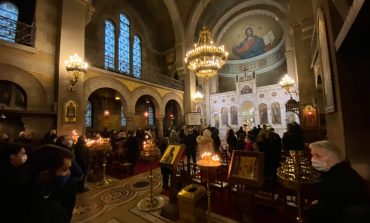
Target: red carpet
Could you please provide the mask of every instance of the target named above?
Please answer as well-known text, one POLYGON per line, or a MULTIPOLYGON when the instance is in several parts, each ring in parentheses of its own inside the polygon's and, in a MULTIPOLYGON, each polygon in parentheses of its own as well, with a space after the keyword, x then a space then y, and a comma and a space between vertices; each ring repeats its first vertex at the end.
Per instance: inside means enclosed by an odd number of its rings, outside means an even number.
MULTIPOLYGON (((137 161, 133 174, 130 174, 128 170, 122 169, 121 168, 113 170, 109 170, 107 173, 107 175, 117 179, 124 179, 132 176, 138 174, 146 172, 150 170, 150 165, 149 161, 142 160, 138 160, 140 161, 137 161)), ((152 166, 153 170, 159 167, 159 166, 158 162, 153 162, 152 166)))

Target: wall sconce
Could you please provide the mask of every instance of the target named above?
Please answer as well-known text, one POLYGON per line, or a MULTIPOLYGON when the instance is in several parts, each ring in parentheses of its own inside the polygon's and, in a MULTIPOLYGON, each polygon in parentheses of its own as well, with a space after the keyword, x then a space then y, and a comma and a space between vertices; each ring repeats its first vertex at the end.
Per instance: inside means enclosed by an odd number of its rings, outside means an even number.
POLYGON ((197 91, 194 96, 194 98, 193 96, 194 100, 199 101, 203 99, 204 97, 204 96, 201 92, 197 91))
POLYGON ((291 95, 291 93, 296 93, 296 94, 298 93, 294 90, 293 89, 295 82, 288 74, 285 74, 285 75, 281 80, 279 83, 279 85, 283 88, 291 95))
POLYGON ((82 58, 81 58, 76 54, 75 54, 71 56, 70 55, 69 59, 64 62, 67 72, 71 74, 71 78, 69 88, 70 91, 74 91, 75 89, 75 85, 77 84, 79 77, 86 73, 88 66, 88 64, 84 62, 82 58))

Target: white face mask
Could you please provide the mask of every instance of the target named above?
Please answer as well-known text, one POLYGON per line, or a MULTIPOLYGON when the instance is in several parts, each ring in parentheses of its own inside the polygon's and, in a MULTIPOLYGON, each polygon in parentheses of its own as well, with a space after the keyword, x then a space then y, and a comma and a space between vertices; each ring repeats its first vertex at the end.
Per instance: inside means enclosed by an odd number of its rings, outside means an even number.
POLYGON ((321 161, 313 158, 311 159, 312 165, 316 170, 323 172, 326 172, 330 170, 331 167, 326 163, 327 162, 321 161))
POLYGON ((68 145, 68 147, 72 147, 73 145, 73 140, 69 140, 68 145))
POLYGON ((23 164, 27 161, 28 157, 27 155, 24 155, 21 157, 22 163, 23 164))

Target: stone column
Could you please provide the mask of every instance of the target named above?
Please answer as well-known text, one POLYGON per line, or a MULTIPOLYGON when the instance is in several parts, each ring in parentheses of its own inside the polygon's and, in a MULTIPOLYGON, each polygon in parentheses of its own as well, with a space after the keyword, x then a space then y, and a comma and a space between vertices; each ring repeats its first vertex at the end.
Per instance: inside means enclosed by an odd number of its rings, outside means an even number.
POLYGON ((134 118, 134 113, 126 113, 126 126, 127 130, 134 130, 133 122, 134 118))
POLYGON ((195 81, 195 74, 192 72, 188 70, 186 70, 184 82, 185 87, 184 96, 184 101, 183 99, 184 105, 184 114, 195 111, 195 104, 192 102, 193 100, 192 96, 194 95, 196 90, 195 81))
POLYGON ((204 115, 205 120, 204 121, 204 125, 209 125, 210 123, 210 90, 210 83, 206 81, 203 81, 202 85, 203 85, 204 102, 205 106, 204 115))
POLYGON ((289 74, 297 83, 296 61, 295 63, 294 47, 293 45, 292 36, 293 34, 289 28, 290 27, 285 27, 284 31, 285 35, 285 54, 287 65, 287 74, 289 74))
POLYGON ((163 121, 164 115, 160 115, 157 117, 157 121, 158 125, 157 123, 158 131, 158 137, 163 137, 163 121))
POLYGON ((71 135, 71 130, 76 130, 78 134, 82 134, 85 123, 84 115, 85 109, 83 106, 85 103, 83 100, 84 97, 83 92, 83 75, 79 78, 74 91, 70 91, 69 87, 71 76, 66 70, 63 62, 68 59, 72 55, 76 53, 84 60, 85 47, 85 27, 88 23, 94 10, 91 6, 90 1, 72 0, 64 0, 60 2, 60 6, 62 9, 60 13, 60 38, 59 47, 58 64, 59 69, 56 75, 58 86, 57 98, 58 102, 58 110, 57 127, 58 135, 71 135), (76 104, 75 113, 76 120, 70 121, 65 119, 66 115, 66 106, 67 102, 72 100, 76 104))

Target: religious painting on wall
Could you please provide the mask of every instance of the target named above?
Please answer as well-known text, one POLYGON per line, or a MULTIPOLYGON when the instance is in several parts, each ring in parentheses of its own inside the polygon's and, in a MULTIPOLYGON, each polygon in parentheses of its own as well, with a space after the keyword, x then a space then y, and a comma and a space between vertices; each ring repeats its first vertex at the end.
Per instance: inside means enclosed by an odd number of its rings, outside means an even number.
POLYGON ((322 74, 323 82, 324 98, 325 108, 325 112, 328 113, 335 112, 334 97, 332 79, 330 60, 330 56, 329 51, 327 35, 326 30, 326 26, 323 12, 320 9, 318 12, 318 27, 317 33, 318 39, 318 53, 319 53, 322 64, 322 68, 323 76, 322 74))
POLYGON ((272 124, 281 124, 281 115, 280 104, 276 102, 271 104, 271 110, 272 124))
POLYGON ((218 114, 214 114, 214 124, 215 128, 219 129, 220 122, 219 115, 218 114))
POLYGON ((66 102, 64 106, 64 121, 69 123, 78 121, 77 120, 76 115, 77 110, 77 106, 75 102, 72 100, 70 100, 66 102))
POLYGON ((253 103, 246 101, 241 104, 239 112, 240 112, 240 116, 243 123, 248 123, 249 128, 250 127, 255 125, 254 120, 254 111, 255 109, 253 103))
POLYGON ((309 104, 305 105, 304 104, 303 111, 303 121, 302 119, 303 128, 317 128, 318 126, 318 114, 317 110, 313 105, 309 104))
POLYGON ((240 60, 253 58, 257 56, 261 55, 273 49, 277 46, 283 41, 283 30, 278 20, 272 16, 258 13, 251 13, 251 14, 242 18, 235 19, 230 27, 229 26, 226 33, 221 37, 220 42, 225 43, 225 47, 228 52, 232 52, 229 56, 231 60, 240 60))
MULTIPOLYGON (((261 36, 256 35, 253 27, 246 27, 245 32, 244 30, 245 38, 245 39, 236 46, 235 45, 232 49, 234 54, 241 58, 242 59, 246 59, 257 56, 263 53, 268 51, 270 47, 269 46, 270 43, 265 44, 264 38, 260 37, 261 36)), ((274 35, 271 31, 266 35, 268 35, 267 39, 270 40, 270 39, 274 40, 274 35)))
POLYGON ((253 187, 262 187, 263 183, 264 161, 264 153, 258 152, 240 151, 234 150, 232 156, 229 168, 228 177, 230 183, 242 184, 253 187))
POLYGON ((232 106, 230 109, 231 123, 231 125, 238 125, 238 121, 237 108, 236 106, 232 106))
POLYGON ((228 109, 225 107, 224 106, 221 110, 221 120, 222 126, 228 126, 228 109))
POLYGON ((260 120, 260 124, 268 124, 268 118, 267 109, 267 105, 263 103, 259 105, 259 110, 260 120))
POLYGON ((180 145, 168 145, 160 160, 160 164, 165 165, 176 165, 180 159, 183 154, 184 150, 184 147, 180 145))

